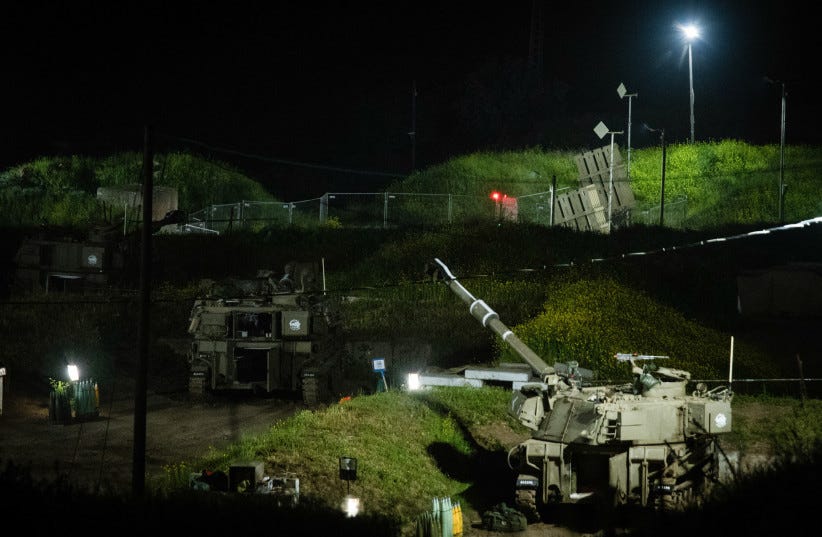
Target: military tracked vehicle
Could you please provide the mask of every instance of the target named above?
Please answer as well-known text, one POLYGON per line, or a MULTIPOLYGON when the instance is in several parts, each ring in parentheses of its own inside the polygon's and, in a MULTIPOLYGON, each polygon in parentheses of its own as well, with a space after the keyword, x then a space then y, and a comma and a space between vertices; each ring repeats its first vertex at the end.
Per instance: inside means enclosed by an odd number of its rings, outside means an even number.
MULTIPOLYGON (((137 281, 138 275, 135 261, 138 251, 140 226, 128 231, 124 230, 124 222, 120 221, 110 224, 93 226, 86 232, 55 228, 45 228, 23 239, 15 255, 14 290, 25 292, 76 292, 99 291, 137 281)), ((151 223, 151 233, 160 232, 164 227, 183 224, 187 217, 183 211, 173 210, 166 213, 164 217, 151 223)))
POLYGON ((306 404, 328 402, 336 393, 341 373, 343 346, 340 341, 340 323, 321 287, 316 263, 292 263, 287 264, 281 278, 270 271, 259 271, 254 279, 212 283, 205 298, 196 300, 191 311, 188 331, 193 339, 189 353, 190 371, 189 390, 193 395, 208 392, 250 391, 260 394, 300 395, 306 404))
POLYGON ((579 367, 577 362, 548 364, 514 334, 485 302, 476 298, 461 285, 445 265, 437 258, 433 267, 446 285, 469 306, 469 313, 497 335, 533 370, 532 380, 514 391, 509 412, 531 431, 531 438, 512 448, 508 455, 508 464, 516 473, 514 500, 517 507, 532 521, 539 520, 549 505, 567 503, 588 503, 606 507, 637 506, 663 510, 677 510, 702 503, 718 479, 721 450, 718 437, 730 432, 732 425, 731 399, 733 394, 729 387, 718 386, 710 390, 701 382, 688 393, 689 372, 655 365, 657 360, 668 357, 616 354, 615 359, 630 365, 633 380, 621 385, 596 385, 594 371, 579 367))

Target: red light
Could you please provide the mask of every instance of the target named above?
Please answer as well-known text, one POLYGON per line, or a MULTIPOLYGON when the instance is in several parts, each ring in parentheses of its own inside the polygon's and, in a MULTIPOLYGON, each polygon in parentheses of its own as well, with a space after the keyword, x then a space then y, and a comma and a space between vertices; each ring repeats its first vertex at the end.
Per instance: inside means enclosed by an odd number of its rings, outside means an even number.
POLYGON ((493 191, 489 197, 495 201, 499 201, 501 196, 499 192, 493 191))

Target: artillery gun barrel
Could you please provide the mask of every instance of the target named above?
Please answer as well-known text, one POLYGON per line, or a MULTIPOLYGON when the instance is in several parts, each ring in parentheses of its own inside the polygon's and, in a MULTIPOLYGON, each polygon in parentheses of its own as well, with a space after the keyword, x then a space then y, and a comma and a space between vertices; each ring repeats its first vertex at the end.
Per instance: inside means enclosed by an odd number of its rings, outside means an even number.
POLYGON ((503 323, 498 319, 498 314, 483 301, 473 296, 465 287, 461 285, 443 262, 435 257, 435 261, 440 268, 443 281, 459 298, 469 305, 469 311, 484 327, 488 328, 502 338, 533 370, 542 380, 547 375, 554 373, 554 368, 548 365, 545 361, 526 345, 503 323))

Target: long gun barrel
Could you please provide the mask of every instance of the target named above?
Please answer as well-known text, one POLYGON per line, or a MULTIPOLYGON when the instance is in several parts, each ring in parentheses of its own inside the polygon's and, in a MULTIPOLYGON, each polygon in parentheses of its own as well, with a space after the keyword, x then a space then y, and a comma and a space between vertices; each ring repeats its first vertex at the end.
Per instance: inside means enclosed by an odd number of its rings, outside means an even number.
POLYGON ((517 337, 508 327, 499 320, 497 313, 493 310, 482 300, 478 299, 462 286, 444 263, 436 257, 435 262, 439 269, 440 276, 446 285, 469 306, 469 311, 483 326, 488 328, 499 336, 533 369, 534 373, 542 379, 556 371, 550 366, 540 357, 517 337))

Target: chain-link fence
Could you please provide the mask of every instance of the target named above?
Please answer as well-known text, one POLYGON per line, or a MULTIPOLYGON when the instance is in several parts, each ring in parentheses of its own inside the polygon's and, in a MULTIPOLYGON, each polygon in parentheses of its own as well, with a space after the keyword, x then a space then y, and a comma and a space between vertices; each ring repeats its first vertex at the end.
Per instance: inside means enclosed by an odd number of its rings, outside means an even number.
POLYGON ((687 218, 688 200, 684 195, 674 200, 665 203, 663 212, 660 204, 644 207, 637 207, 630 211, 631 224, 658 225, 663 225, 668 227, 679 228, 684 227, 687 218))
POLYGON ((503 217, 499 203, 489 198, 464 195, 387 193, 328 193, 318 198, 293 202, 261 202, 245 200, 237 203, 212 205, 190 215, 186 231, 223 232, 233 229, 259 229, 263 227, 311 226, 348 227, 378 227, 433 226, 475 220, 487 220, 503 217))
MULTIPOLYGON (((411 193, 328 193, 318 198, 293 202, 263 202, 246 200, 230 204, 215 204, 191 214, 183 230, 187 232, 220 233, 236 229, 258 230, 267 227, 312 227, 316 226, 374 228, 423 227, 475 221, 508 221, 549 226, 566 225, 569 215, 563 213, 558 201, 574 191, 570 187, 501 200, 468 195, 411 193)), ((665 225, 669 227, 682 227, 687 216, 687 199, 683 197, 666 204, 663 216, 665 225)), ((627 219, 630 224, 660 225, 660 206, 654 206, 629 208, 627 219)), ((594 209, 587 209, 587 213, 597 212, 607 219, 604 208, 600 206, 594 209)), ((619 218, 625 218, 623 209, 619 218)))

